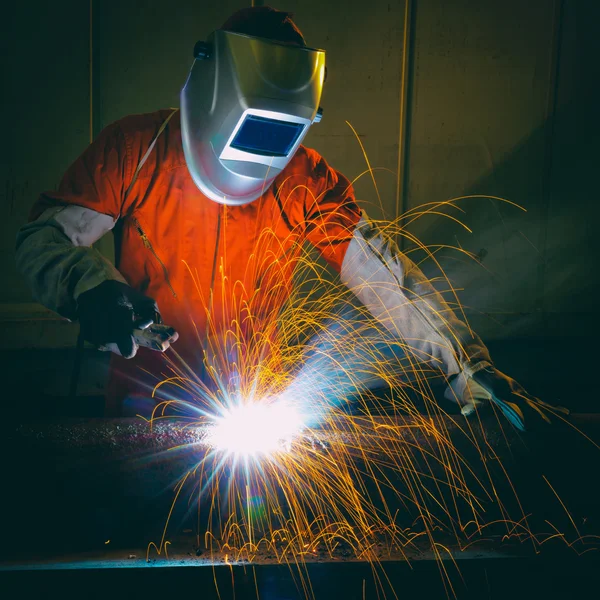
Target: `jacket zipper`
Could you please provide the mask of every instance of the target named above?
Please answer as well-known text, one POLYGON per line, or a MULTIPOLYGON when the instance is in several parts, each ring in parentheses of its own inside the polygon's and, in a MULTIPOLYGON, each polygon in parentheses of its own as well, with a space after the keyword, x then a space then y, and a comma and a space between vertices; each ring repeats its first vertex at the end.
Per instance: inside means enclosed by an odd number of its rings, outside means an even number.
POLYGON ((165 265, 161 259, 158 255, 149 239, 136 218, 132 216, 132 221, 137 231, 141 238, 144 245, 154 256, 162 268, 166 282, 174 297, 177 298, 177 295, 172 285, 170 280, 168 271, 165 265))

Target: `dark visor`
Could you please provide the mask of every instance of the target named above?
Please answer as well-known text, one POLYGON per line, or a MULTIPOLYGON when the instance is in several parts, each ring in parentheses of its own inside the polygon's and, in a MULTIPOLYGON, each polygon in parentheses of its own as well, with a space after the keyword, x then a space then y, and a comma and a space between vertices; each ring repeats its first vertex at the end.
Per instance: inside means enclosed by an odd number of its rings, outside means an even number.
POLYGON ((287 157, 304 129, 305 125, 297 123, 266 118, 253 115, 248 115, 239 129, 230 146, 241 151, 267 156, 287 157))

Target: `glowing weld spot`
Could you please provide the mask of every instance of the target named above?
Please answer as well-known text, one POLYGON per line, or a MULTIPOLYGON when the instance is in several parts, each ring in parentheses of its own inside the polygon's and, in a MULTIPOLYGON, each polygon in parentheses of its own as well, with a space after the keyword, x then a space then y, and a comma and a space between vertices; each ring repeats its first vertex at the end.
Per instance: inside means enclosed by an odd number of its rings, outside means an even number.
POLYGON ((280 451, 289 451, 293 438, 300 433, 304 426, 303 421, 296 409, 286 404, 248 403, 228 409, 219 417, 215 418, 215 425, 210 434, 210 443, 216 449, 241 457, 254 457, 267 455, 280 451))

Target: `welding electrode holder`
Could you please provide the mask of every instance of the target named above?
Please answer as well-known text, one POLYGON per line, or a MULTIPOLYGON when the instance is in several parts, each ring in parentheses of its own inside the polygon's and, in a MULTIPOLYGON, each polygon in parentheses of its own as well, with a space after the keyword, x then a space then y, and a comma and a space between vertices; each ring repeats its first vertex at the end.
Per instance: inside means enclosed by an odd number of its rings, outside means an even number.
POLYGON ((163 352, 168 348, 171 342, 177 339, 177 334, 173 328, 163 324, 155 300, 130 287, 127 283, 116 280, 106 280, 95 287, 81 294, 77 301, 77 314, 84 339, 101 350, 114 352, 128 358, 135 355, 137 345, 163 352))
POLYGON ((171 343, 175 342, 179 338, 178 334, 174 328, 160 323, 154 323, 144 329, 135 329, 133 332, 134 339, 139 347, 144 347, 161 352, 165 352, 169 347, 171 343))

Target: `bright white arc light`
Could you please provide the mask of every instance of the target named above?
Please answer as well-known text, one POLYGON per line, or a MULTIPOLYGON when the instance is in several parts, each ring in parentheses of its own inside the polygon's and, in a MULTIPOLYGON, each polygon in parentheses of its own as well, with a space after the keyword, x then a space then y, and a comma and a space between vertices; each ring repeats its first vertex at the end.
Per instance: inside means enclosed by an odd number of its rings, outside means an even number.
POLYGON ((233 407, 224 412, 222 416, 215 419, 215 425, 210 435, 210 443, 216 449, 241 457, 253 457, 262 456, 289 449, 292 440, 302 429, 304 425, 302 420, 296 409, 284 403, 249 403, 233 407))

